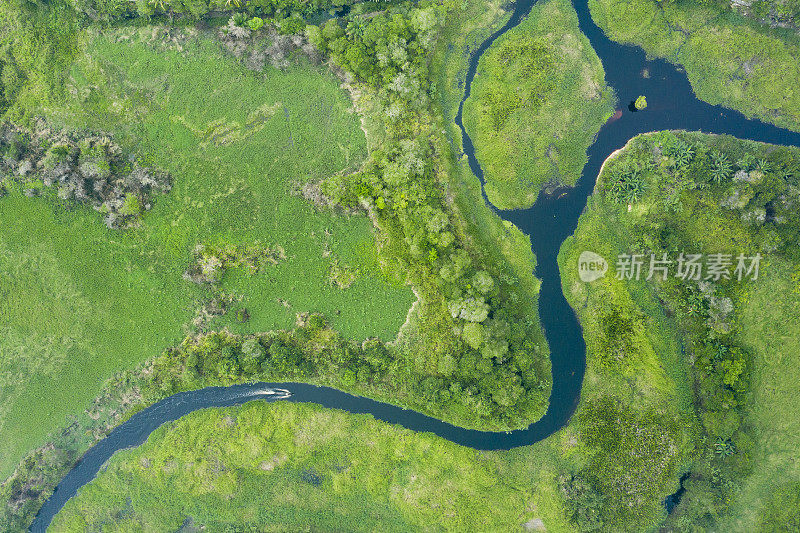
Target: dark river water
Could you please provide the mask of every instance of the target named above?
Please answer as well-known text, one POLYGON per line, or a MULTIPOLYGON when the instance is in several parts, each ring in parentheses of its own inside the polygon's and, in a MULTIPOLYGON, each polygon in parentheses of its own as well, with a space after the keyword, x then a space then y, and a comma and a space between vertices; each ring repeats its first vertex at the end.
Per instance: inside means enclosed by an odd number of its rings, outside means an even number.
MULTIPOLYGON (((642 49, 611 42, 590 18, 587 0, 574 0, 582 32, 587 36, 603 63, 607 83, 615 90, 622 113, 619 118, 605 125, 588 151, 588 162, 576 186, 539 197, 530 209, 497 212, 504 219, 510 221, 531 237, 533 250, 538 261, 535 273, 542 281, 539 304, 541 321, 551 352, 553 384, 548 410, 542 418, 525 429, 508 432, 484 432, 460 428, 422 414, 329 388, 297 383, 268 383, 209 388, 173 395, 136 414, 88 451, 59 484, 39 512, 30 530, 34 532, 44 532, 54 516, 80 487, 93 479, 101 467, 116 451, 142 444, 150 433, 162 424, 203 408, 232 406, 256 399, 309 402, 354 413, 368 413, 378 419, 417 431, 431 432, 457 444, 477 449, 498 450, 533 444, 549 436, 566 424, 578 405, 585 368, 585 347, 580 326, 574 313, 564 298, 557 262, 557 254, 565 238, 572 234, 605 158, 637 134, 656 130, 681 129, 723 134, 769 143, 800 146, 800 134, 746 118, 740 113, 701 102, 695 96, 684 72, 663 60, 647 60, 642 49), (627 105, 640 95, 647 96, 648 107, 642 112, 631 112, 627 105), (291 395, 266 393, 267 388, 291 391, 291 395), (649 78, 641 76, 644 69, 649 70, 649 78)), ((468 97, 479 58, 495 39, 518 24, 530 11, 535 0, 521 0, 516 3, 510 20, 473 52, 468 65, 464 99, 468 97)), ((483 182, 483 173, 475 157, 473 143, 462 126, 460 107, 456 120, 463 133, 463 147, 472 170, 483 182)))

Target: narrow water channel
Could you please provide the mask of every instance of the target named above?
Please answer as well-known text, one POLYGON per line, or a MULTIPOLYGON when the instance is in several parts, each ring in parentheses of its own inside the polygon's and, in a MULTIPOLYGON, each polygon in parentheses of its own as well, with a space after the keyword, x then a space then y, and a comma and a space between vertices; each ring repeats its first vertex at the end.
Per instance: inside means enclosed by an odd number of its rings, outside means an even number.
MULTIPOLYGON (((162 424, 203 408, 233 406, 255 399, 309 402, 354 413, 368 413, 378 419, 414 430, 430 432, 455 443, 476 449, 497 450, 529 445, 548 437, 567 423, 578 405, 585 368, 585 346, 580 325, 562 293, 557 254, 565 238, 573 234, 604 159, 635 135, 650 131, 673 129, 695 130, 776 144, 800 146, 800 134, 744 117, 741 113, 701 102, 695 96, 684 72, 663 60, 647 60, 642 49, 611 42, 590 18, 587 0, 574 0, 581 30, 587 37, 603 63, 607 82, 616 92, 622 111, 620 118, 604 125, 588 152, 588 162, 576 186, 540 196, 530 209, 497 212, 502 218, 513 223, 531 237, 533 251, 537 258, 536 276, 542 280, 540 296, 540 317, 551 352, 553 383, 549 406, 545 415, 526 429, 507 432, 486 432, 464 429, 419 413, 329 388, 297 383, 266 383, 210 388, 176 394, 136 414, 88 451, 59 484, 39 512, 29 531, 44 532, 55 515, 79 488, 93 479, 101 467, 116 451, 142 444, 150 433, 162 424), (641 94, 646 95, 649 105, 644 112, 632 113, 626 105, 641 94), (288 390, 292 395, 268 393, 268 389, 288 390), (641 75, 646 68, 650 76, 641 75)), ((456 120, 463 133, 463 147, 471 169, 483 181, 483 173, 475 156, 473 144, 461 121, 461 107, 469 94, 480 56, 501 35, 521 22, 529 12, 536 0, 518 0, 508 22, 474 51, 468 64, 464 96, 456 120)))

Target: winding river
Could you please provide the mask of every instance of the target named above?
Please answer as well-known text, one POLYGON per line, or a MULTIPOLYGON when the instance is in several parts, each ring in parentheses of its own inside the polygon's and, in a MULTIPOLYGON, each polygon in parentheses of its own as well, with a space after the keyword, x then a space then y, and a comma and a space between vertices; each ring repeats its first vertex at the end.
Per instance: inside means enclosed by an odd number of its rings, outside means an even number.
MULTIPOLYGON (((137 413, 90 449, 63 479, 38 513, 29 531, 44 532, 55 515, 80 487, 92 480, 102 466, 116 451, 142 444, 154 429, 198 409, 238 405, 256 399, 310 402, 355 413, 368 413, 378 419, 417 431, 431 432, 457 444, 477 449, 498 450, 533 444, 549 436, 566 424, 578 405, 585 368, 585 346, 580 325, 562 293, 557 254, 565 238, 572 234, 605 158, 635 135, 650 131, 670 129, 698 130, 769 143, 800 146, 800 134, 744 117, 741 113, 699 101, 695 96, 684 72, 663 60, 647 60, 642 49, 611 42, 591 19, 587 0, 573 0, 581 28, 603 63, 607 83, 614 88, 622 108, 622 116, 605 125, 588 151, 588 162, 576 186, 540 196, 530 209, 498 212, 502 218, 513 223, 531 237, 532 246, 538 262, 535 273, 542 281, 539 301, 540 317, 551 352, 553 383, 548 410, 542 418, 525 429, 508 432, 485 432, 461 428, 416 412, 328 388, 299 383, 265 383, 207 388, 173 395, 137 413), (626 105, 642 94, 647 96, 648 106, 645 111, 634 113, 626 105), (649 70, 649 77, 641 76, 644 69, 649 70)), ((518 0, 509 21, 471 53, 465 83, 465 92, 455 121, 463 133, 463 148, 472 171, 483 181, 483 174, 475 156, 473 145, 462 124, 461 112, 482 54, 498 37, 521 22, 537 0, 518 0)))

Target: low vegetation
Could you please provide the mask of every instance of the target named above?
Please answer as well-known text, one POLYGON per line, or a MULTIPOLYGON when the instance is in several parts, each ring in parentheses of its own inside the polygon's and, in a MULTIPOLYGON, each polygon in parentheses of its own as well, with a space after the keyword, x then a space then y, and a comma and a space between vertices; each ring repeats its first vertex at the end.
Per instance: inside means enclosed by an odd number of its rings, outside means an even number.
POLYGON ((800 39, 795 32, 779 28, 773 29, 733 12, 729 3, 716 1, 691 2, 648 0, 589 0, 592 17, 613 40, 640 46, 650 55, 664 58, 684 67, 698 98, 710 103, 722 105, 738 110, 745 114, 785 128, 800 131, 800 94, 794 88, 794 81, 800 78, 800 39))
POLYGON ((161 427, 139 448, 116 454, 102 473, 59 513, 51 526, 57 531, 84 531, 112 524, 117 529, 172 531, 188 527, 216 530, 269 527, 280 530, 322 529, 327 530, 369 531, 465 530, 514 531, 535 514, 528 507, 530 494, 499 483, 496 465, 474 452, 427 434, 421 434, 381 423, 365 415, 352 415, 311 405, 252 402, 239 408, 195 412, 175 423, 161 427))
MULTIPOLYGON (((105 227, 75 193, 61 202, 45 184, 48 144, 26 144, 33 169, 20 175, 20 158, 8 166, 0 207, 0 273, 12 285, 1 305, 0 472, 7 473, 30 450, 1 488, 0 528, 23 530, 55 485, 86 448, 135 411, 177 391, 254 380, 299 380, 328 385, 408 406, 461 425, 497 429, 525 426, 543 413, 550 386, 546 344, 537 320, 537 290, 529 239, 491 213, 460 155, 460 139, 452 121, 468 50, 506 19, 500 3, 467 0, 394 5, 373 14, 358 6, 341 18, 304 20, 339 3, 276 3, 78 2, 79 14, 60 1, 41 7, 3 3, 0 13, 17 32, 2 33, 3 108, 15 131, 35 131, 34 116, 78 143, 69 174, 85 186, 80 155, 100 144, 109 167, 124 182, 137 163, 170 174, 172 189, 156 196, 120 190, 152 205, 105 227), (55 32, 59 45, 28 57, 43 29, 55 32), (212 29, 193 21, 226 10, 212 29), (135 156, 129 173, 123 162, 110 147, 135 156), (149 25, 141 14, 178 25, 149 25), (357 117, 337 84, 350 91, 357 117), (103 379, 117 373, 93 403, 103 379), (318 66, 326 58, 338 80, 318 66)), ((786 334, 798 318, 799 152, 719 137, 668 132, 639 137, 606 164, 581 224, 560 255, 565 294, 579 314, 586 338, 588 367, 579 409, 568 426, 539 444, 506 452, 479 453, 365 418, 307 406, 253 403, 239 408, 200 412, 156 431, 142 448, 121 453, 60 515, 57 528, 118 527, 170 529, 271 523, 286 527, 440 529, 625 531, 654 529, 749 530, 796 522, 798 420, 791 399, 797 396, 796 338, 786 334), (615 261, 620 254, 692 252, 763 255, 759 279, 627 279, 610 275, 589 285, 579 282, 575 266, 583 249, 615 261), (688 471, 682 501, 668 517, 661 503, 688 471)), ((550 0, 525 23, 535 29, 548 13, 573 29, 572 36, 511 37, 526 51, 553 47, 531 67, 557 64, 559 50, 596 61, 565 2, 550 0)), ((733 97, 751 113, 764 113, 775 93, 733 97)), ((569 152, 577 169, 593 132, 569 152)), ((775 35, 744 22, 740 27, 768 41, 775 35)), ((769 115, 781 124, 796 105, 769 115)), ((705 18, 691 38, 717 23, 705 18)), ((586 124, 601 123, 599 110, 586 124)))
POLYGON ((72 203, 85 203, 103 214, 106 226, 111 230, 139 225, 142 213, 151 209, 154 195, 167 193, 171 188, 171 179, 167 173, 139 165, 134 154, 126 156, 121 148, 108 137, 85 135, 68 135, 63 132, 52 131, 39 121, 32 132, 7 123, 0 124, 0 172, 13 177, 2 180, 0 194, 5 195, 12 189, 21 190, 27 198, 41 195, 46 187, 55 187, 58 200, 68 206, 72 203))
POLYGON ((191 334, 227 329, 235 337, 293 327, 297 313, 319 311, 337 333, 321 353, 328 355, 353 339, 379 338, 387 364, 376 387, 368 380, 353 384, 348 373, 322 377, 323 364, 305 375, 412 406, 462 424, 491 428, 523 427, 545 411, 550 382, 546 343, 536 318, 536 292, 529 241, 515 228, 506 226, 486 209, 471 208, 486 223, 481 231, 460 212, 449 190, 458 180, 450 173, 450 154, 437 129, 425 56, 434 49, 447 6, 421 3, 366 17, 357 12, 308 29, 280 51, 280 62, 257 61, 249 51, 262 52, 285 40, 272 29, 231 20, 226 26, 205 30, 186 25, 167 27, 137 23, 117 27, 75 26, 72 39, 80 53, 69 58, 68 76, 60 75, 64 88, 29 86, 47 93, 47 108, 17 96, 7 111, 23 127, 35 132, 32 116, 43 113, 46 128, 105 147, 102 158, 123 182, 127 175, 115 147, 146 167, 169 173, 173 187, 150 204, 136 192, 137 214, 116 219, 109 234, 86 206, 65 202, 87 184, 78 150, 65 155, 73 184, 71 197, 59 202, 56 191, 45 186, 48 146, 35 146, 31 173, 8 175, 0 226, 17 294, 39 293, 45 320, 59 335, 29 342, 41 330, 25 311, 32 298, 15 299, 5 306, 8 380, 0 430, 15 435, 0 451, 0 467, 7 474, 19 458, 97 394, 101 382, 114 372, 129 368, 191 334), (331 58, 358 105, 371 148, 367 158, 356 118, 330 75, 316 67, 309 41, 331 58), (41 254, 29 262, 56 272, 52 276, 16 265, 24 250, 41 254), (50 387, 54 375, 70 376, 70 387, 50 387), (81 312, 64 312, 58 301, 82 303, 81 312), (54 286, 71 287, 73 298, 59 298, 54 286), (367 218, 352 215, 365 212, 379 231, 378 248, 367 218), (412 285, 420 301, 411 309, 412 293, 400 285, 412 285), (70 353, 54 348, 74 339, 70 353), (460 405, 447 414, 441 407, 460 405))
MULTIPOLYGON (((413 301, 413 294, 385 276, 377 265, 374 237, 368 219, 317 209, 293 192, 302 183, 356 168, 366 155, 364 135, 334 77, 300 56, 284 72, 267 65, 258 76, 222 50, 215 37, 188 30, 162 31, 157 27, 83 31, 76 37, 82 52, 71 67, 66 90, 46 108, 30 107, 24 98, 15 101, 18 118, 46 112, 46 127, 71 139, 65 184, 44 185, 52 176, 37 167, 20 177, 19 162, 4 175, 6 195, 0 199, 0 270, 9 296, 0 304, 2 369, 0 420, 0 473, 6 477, 25 452, 45 442, 45 436, 64 425, 66 415, 82 411, 108 377, 177 345, 190 331, 228 329, 239 334, 291 328, 299 311, 322 311, 334 327, 348 338, 395 338, 413 301), (81 170, 80 141, 93 139, 92 147, 120 147, 108 170, 124 181, 146 167, 170 174, 172 189, 154 194, 150 211, 142 195, 135 228, 109 230, 91 206, 100 201, 81 170), (199 285, 183 278, 196 272, 196 259, 213 259, 225 260, 225 272, 217 282, 199 285), (327 283, 332 254, 358 269, 359 276, 346 291, 327 283), (87 199, 58 198, 58 188, 82 182, 87 199), (26 189, 41 191, 29 198, 26 189)), ((209 263, 211 277, 223 274, 209 263)), ((34 122, 19 127, 35 133, 34 122)), ((107 194, 115 187, 107 178, 107 194)))
MULTIPOLYGON (((676 436, 675 427, 688 429, 694 449, 678 463, 689 474, 680 503, 662 525, 674 531, 694 530, 771 531, 758 517, 775 486, 787 486, 798 475, 789 457, 799 452, 796 445, 800 419, 778 406, 795 395, 789 383, 798 376, 790 361, 798 339, 791 335, 800 307, 796 289, 797 237, 800 226, 796 211, 800 196, 800 150, 696 134, 666 132, 635 137, 621 152, 607 161, 587 210, 560 257, 566 295, 579 312, 588 345, 587 389, 602 387, 606 394, 638 384, 642 391, 630 399, 636 405, 669 382, 682 383, 671 402, 650 415, 662 432, 676 436), (611 269, 603 279, 586 284, 578 280, 578 257, 586 249, 607 258, 611 269), (704 270, 696 280, 680 273, 680 254, 705 254, 704 270), (645 259, 640 280, 630 277, 621 260, 637 253, 645 259), (749 259, 761 254, 760 272, 755 280, 753 271, 739 270, 739 253, 749 259), (650 258, 663 259, 665 253, 671 262, 667 276, 657 269, 648 282, 650 258), (730 261, 717 273, 711 264, 714 254, 730 254, 730 261), (620 376, 629 383, 625 388, 612 385, 620 376)), ((617 446, 626 435, 613 424, 596 433, 605 455, 621 454, 617 446)), ((682 442, 647 438, 637 442, 651 442, 660 455, 668 457, 682 442)), ((602 486, 610 478, 593 467, 591 472, 602 486)), ((648 479, 670 481, 653 470, 648 479)), ((789 513, 780 519, 789 523, 797 514, 789 513)), ((621 524, 619 514, 611 519, 614 525, 621 524)), ((623 471, 621 481, 635 469, 623 471)))
POLYGON ((774 27, 779 27, 796 29, 800 28, 800 1, 796 0, 751 0, 753 1, 731 3, 731 7, 744 15, 774 27))
POLYGON ((586 151, 601 126, 613 114, 614 96, 605 83, 602 65, 586 38, 579 32, 577 17, 571 3, 566 0, 551 0, 534 6, 525 21, 499 38, 481 58, 469 98, 464 105, 464 124, 475 145, 476 155, 485 175, 487 195, 492 203, 503 209, 530 207, 543 188, 553 189, 560 185, 575 185, 586 162, 586 151))

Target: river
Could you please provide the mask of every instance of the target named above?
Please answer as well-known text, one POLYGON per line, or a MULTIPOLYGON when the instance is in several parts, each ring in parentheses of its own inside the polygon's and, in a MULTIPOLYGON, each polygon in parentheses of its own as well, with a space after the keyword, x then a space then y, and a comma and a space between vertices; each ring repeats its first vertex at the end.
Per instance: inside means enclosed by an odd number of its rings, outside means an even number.
MULTIPOLYGON (((663 60, 648 60, 641 49, 612 42, 591 20, 587 0, 574 0, 581 30, 587 37, 603 63, 607 83, 615 90, 623 115, 603 126, 588 153, 588 161, 576 186, 541 195, 530 209, 497 212, 502 218, 513 223, 530 236, 537 263, 535 274, 542 281, 539 301, 540 317, 551 352, 553 383, 548 409, 542 418, 525 429, 508 432, 484 432, 461 428, 416 412, 328 388, 298 383, 266 383, 207 388, 173 395, 136 414, 89 450, 64 478, 36 516, 29 531, 44 532, 55 515, 80 487, 92 480, 102 466, 116 451, 142 444, 154 429, 198 409, 238 405, 254 399, 283 400, 314 403, 355 413, 368 413, 380 420, 401 425, 411 430, 431 432, 457 444, 477 449, 497 450, 529 445, 548 437, 567 423, 578 405, 585 368, 585 343, 576 316, 563 295, 556 256, 564 240, 573 233, 604 159, 635 135, 650 131, 673 129, 695 130, 776 144, 800 146, 800 134, 747 118, 738 112, 701 102, 695 96, 684 71, 663 60), (639 95, 646 95, 649 104, 645 112, 632 112, 627 105, 639 95), (280 392, 271 394, 266 389, 290 391, 291 395, 280 392), (646 68, 649 77, 641 76, 646 68)), ((468 96, 480 56, 501 35, 521 22, 529 12, 536 0, 518 0, 508 22, 471 54, 465 81, 465 91, 456 120, 463 134, 463 145, 471 170, 483 181, 483 173, 476 159, 472 142, 461 123, 461 107, 468 96)))

